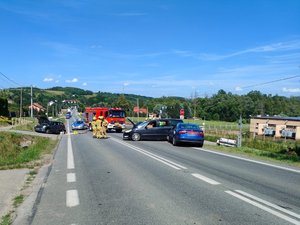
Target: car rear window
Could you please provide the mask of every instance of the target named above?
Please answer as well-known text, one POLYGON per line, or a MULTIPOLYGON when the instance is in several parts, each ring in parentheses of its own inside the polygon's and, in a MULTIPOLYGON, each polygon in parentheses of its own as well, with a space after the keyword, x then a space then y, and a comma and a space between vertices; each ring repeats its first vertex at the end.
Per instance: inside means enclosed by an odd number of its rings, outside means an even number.
POLYGON ((187 124, 183 123, 179 125, 179 129, 194 130, 200 130, 200 127, 198 125, 194 124, 187 124))
POLYGON ((175 126, 179 123, 183 123, 183 121, 181 120, 169 120, 169 126, 175 126))

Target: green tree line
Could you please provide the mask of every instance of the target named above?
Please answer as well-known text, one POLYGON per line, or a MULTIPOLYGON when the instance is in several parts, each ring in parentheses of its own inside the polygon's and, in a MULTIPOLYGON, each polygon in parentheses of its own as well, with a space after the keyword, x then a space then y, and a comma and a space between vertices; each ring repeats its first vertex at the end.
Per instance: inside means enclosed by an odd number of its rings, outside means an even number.
MULTIPOLYGON (((64 103, 63 100, 77 100, 76 104, 82 112, 86 106, 95 107, 119 107, 124 108, 128 116, 134 116, 133 108, 139 103, 139 107, 148 109, 149 112, 157 113, 161 113, 163 117, 171 117, 178 118, 180 109, 184 109, 186 118, 190 118, 195 117, 207 120, 216 120, 232 122, 237 121, 241 115, 243 118, 248 119, 252 116, 257 115, 269 115, 290 116, 295 117, 300 116, 300 96, 288 97, 264 94, 258 91, 251 91, 244 95, 238 95, 220 90, 215 94, 209 97, 199 97, 190 99, 179 97, 165 97, 155 98, 144 96, 130 94, 126 94, 103 92, 94 92, 71 87, 54 87, 50 89, 45 89, 33 88, 33 101, 42 105, 46 108, 49 101, 56 101, 60 108, 70 107, 73 103, 64 103)), ((7 89, 0 93, 0 97, 8 99, 9 104, 9 111, 16 111, 19 109, 20 97, 20 89, 7 89)), ((23 109, 28 111, 28 107, 30 104, 30 87, 23 88, 23 109)))

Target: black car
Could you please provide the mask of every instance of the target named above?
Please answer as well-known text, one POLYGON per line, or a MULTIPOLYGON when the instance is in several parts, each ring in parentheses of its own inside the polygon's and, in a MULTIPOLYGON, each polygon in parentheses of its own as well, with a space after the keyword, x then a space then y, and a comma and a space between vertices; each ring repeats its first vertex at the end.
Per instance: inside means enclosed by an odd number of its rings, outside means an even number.
POLYGON ((184 122, 180 119, 160 119, 145 121, 141 123, 137 124, 133 123, 129 118, 128 120, 133 124, 133 128, 124 132, 123 135, 123 139, 134 140, 132 141, 147 140, 166 140, 170 130, 178 124, 176 123, 182 123, 184 122))
POLYGON ((66 130, 65 125, 61 122, 51 121, 47 121, 49 122, 43 122, 35 126, 35 128, 34 128, 36 132, 47 133, 59 134, 60 132, 64 132, 65 134, 66 130))

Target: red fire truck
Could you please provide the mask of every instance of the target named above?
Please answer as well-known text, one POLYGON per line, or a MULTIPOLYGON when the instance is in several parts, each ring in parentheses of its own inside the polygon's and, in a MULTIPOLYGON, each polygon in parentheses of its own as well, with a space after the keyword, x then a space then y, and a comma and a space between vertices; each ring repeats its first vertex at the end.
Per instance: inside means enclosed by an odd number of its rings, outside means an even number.
POLYGON ((103 116, 108 122, 109 123, 107 129, 109 131, 115 131, 119 133, 125 128, 125 112, 123 109, 119 108, 112 108, 94 107, 87 107, 86 106, 84 115, 85 119, 85 122, 88 126, 90 131, 92 128, 91 124, 94 116, 98 119, 99 116, 103 116))

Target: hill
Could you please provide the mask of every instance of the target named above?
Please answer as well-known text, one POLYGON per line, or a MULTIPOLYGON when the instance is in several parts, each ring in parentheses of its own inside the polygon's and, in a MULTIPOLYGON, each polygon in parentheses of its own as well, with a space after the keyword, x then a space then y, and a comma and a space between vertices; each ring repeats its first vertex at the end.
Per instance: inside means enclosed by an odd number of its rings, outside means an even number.
MULTIPOLYGON (((166 117, 179 117, 179 113, 180 109, 184 109, 186 118, 196 117, 208 120, 218 120, 232 122, 238 121, 241 116, 248 120, 253 115, 278 115, 295 117, 300 116, 300 96, 288 97, 267 95, 257 91, 251 91, 245 95, 235 95, 229 92, 227 93, 223 90, 219 90, 217 93, 210 97, 187 99, 179 97, 168 97, 154 98, 145 96, 130 94, 111 93, 105 92, 94 92, 72 87, 54 87, 46 89, 33 88, 33 102, 36 102, 49 109, 49 114, 74 105, 78 107, 80 111, 84 111, 84 107, 88 106, 95 107, 119 107, 124 108, 128 116, 134 116, 133 108, 139 103, 139 108, 147 108, 149 112, 160 113, 166 117), (50 102, 55 102, 52 106, 49 105, 50 102)), ((0 97, 7 99, 9 103, 9 111, 14 111, 19 115, 21 90, 15 88, 11 88, 0 91, 0 97)), ((24 87, 22 90, 22 99, 23 111, 29 113, 29 108, 31 95, 30 94, 30 87, 24 87)))

